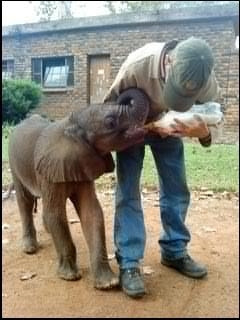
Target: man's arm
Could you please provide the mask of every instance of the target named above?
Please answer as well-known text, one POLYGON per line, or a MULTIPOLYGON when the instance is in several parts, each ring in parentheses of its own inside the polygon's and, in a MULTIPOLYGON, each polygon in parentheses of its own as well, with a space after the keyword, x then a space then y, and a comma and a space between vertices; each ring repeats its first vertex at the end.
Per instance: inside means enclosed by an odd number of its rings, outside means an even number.
POLYGON ((116 101, 121 92, 129 88, 134 87, 136 88, 137 86, 137 82, 133 73, 129 71, 122 65, 114 81, 104 98, 104 102, 116 101))
POLYGON ((195 115, 194 118, 195 118, 191 125, 188 125, 177 119, 174 119, 176 124, 171 125, 173 132, 169 134, 173 136, 184 137, 197 137, 199 140, 202 146, 206 147, 211 145, 211 133, 206 123, 202 120, 200 116, 195 115))
POLYGON ((191 123, 191 125, 189 124, 184 123, 181 121, 175 118, 174 121, 175 123, 171 124, 168 128, 164 128, 160 126, 146 126, 146 128, 162 136, 163 137, 169 136, 180 137, 195 137, 199 138, 200 143, 205 147, 209 146, 211 143, 211 134, 209 129, 206 124, 201 118, 200 116, 196 115, 195 114, 194 119, 191 123))

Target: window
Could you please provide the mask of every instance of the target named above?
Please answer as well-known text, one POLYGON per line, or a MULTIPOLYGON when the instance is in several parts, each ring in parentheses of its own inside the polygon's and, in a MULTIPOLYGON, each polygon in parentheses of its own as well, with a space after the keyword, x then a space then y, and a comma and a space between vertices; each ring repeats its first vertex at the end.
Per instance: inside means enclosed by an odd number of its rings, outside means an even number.
POLYGON ((235 40, 235 48, 238 49, 239 49, 239 35, 238 35, 235 40))
POLYGON ((3 60, 2 63, 2 79, 6 79, 13 78, 14 76, 14 60, 3 60))
POLYGON ((56 57, 54 58, 36 58, 32 59, 32 80, 40 84, 45 88, 65 88, 74 85, 74 76, 73 71, 74 67, 74 63, 73 57, 56 57))

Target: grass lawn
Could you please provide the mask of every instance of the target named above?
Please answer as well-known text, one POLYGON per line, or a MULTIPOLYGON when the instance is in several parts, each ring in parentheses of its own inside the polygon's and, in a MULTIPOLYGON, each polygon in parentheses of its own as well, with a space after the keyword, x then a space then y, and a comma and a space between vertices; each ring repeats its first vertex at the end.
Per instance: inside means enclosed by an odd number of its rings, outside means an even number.
MULTIPOLYGON (((238 162, 238 145, 232 145, 214 144, 209 148, 205 148, 196 143, 185 143, 185 162, 187 179, 190 190, 196 190, 204 187, 214 191, 238 191, 238 186, 239 169, 238 162)), ((157 173, 150 149, 147 147, 145 155, 144 168, 142 180, 143 185, 150 186, 157 185, 158 182, 157 177, 157 173)))
MULTIPOLYGON (((205 148, 196 143, 185 143, 185 159, 187 179, 190 190, 196 190, 204 187, 214 191, 238 191, 239 172, 238 159, 238 145, 232 145, 214 144, 209 148, 205 148)), ((151 188, 158 187, 158 182, 157 173, 150 149, 146 147, 143 172, 141 181, 144 186, 151 188)), ((2 155, 3 185, 9 184, 11 180, 10 174, 8 171, 8 136, 9 128, 7 129, 3 129, 2 134, 2 155)), ((97 182, 104 183, 105 176, 102 176, 97 182)))

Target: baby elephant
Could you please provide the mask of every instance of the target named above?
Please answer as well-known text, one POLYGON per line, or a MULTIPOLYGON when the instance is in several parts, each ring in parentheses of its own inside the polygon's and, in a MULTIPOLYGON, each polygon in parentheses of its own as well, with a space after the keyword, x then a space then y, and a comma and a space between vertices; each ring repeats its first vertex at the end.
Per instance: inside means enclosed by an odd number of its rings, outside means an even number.
POLYGON ((145 131, 142 127, 147 117, 149 107, 147 98, 144 93, 136 89, 129 89, 121 94, 116 104, 93 105, 79 111, 73 112, 70 116, 52 123, 36 114, 16 126, 10 138, 9 151, 9 160, 23 228, 23 250, 27 253, 36 253, 38 246, 32 213, 35 199, 41 196, 43 207, 43 220, 45 227, 52 236, 58 257, 58 276, 66 280, 78 280, 81 276, 76 261, 76 249, 72 239, 67 220, 66 211, 66 200, 69 198, 73 204, 80 219, 84 235, 89 249, 91 266, 94 278, 94 287, 101 289, 109 288, 118 285, 118 279, 112 271, 108 263, 105 240, 105 231, 103 213, 95 192, 94 180, 106 172, 114 171, 114 163, 110 151, 115 150, 119 151, 143 140, 145 131))

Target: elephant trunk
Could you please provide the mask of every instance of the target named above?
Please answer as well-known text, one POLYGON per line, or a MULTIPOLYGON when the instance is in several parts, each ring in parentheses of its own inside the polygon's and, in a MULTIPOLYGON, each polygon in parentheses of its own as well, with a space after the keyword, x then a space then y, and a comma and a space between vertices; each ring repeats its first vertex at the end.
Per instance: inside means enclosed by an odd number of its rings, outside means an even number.
POLYGON ((149 110, 149 99, 147 95, 141 90, 136 88, 131 88, 126 90, 121 93, 117 100, 117 104, 121 105, 123 109, 125 106, 125 112, 127 112, 130 122, 138 125, 141 126, 144 124, 147 118, 149 110))

